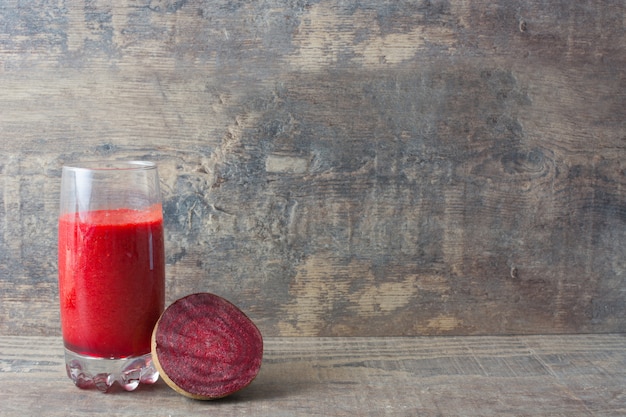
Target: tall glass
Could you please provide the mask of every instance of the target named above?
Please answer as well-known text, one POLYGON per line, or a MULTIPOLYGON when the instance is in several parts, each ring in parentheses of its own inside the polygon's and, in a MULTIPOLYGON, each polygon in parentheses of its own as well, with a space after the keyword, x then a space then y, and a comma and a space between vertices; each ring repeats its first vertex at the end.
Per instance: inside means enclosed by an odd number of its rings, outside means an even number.
POLYGON ((165 276, 163 221, 157 167, 154 163, 139 161, 124 162, 95 162, 63 167, 62 174, 58 239, 58 259, 61 324, 65 349, 65 359, 68 376, 80 388, 95 388, 106 392, 116 381, 127 391, 133 390, 141 383, 152 384, 160 377, 151 360, 150 349, 151 332, 164 308, 165 276))

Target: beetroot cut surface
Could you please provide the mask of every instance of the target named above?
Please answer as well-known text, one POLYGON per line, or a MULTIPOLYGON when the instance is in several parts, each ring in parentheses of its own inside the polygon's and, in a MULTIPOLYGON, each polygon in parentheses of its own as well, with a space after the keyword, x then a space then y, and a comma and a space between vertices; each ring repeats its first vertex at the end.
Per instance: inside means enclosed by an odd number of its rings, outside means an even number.
POLYGON ((154 329, 152 337, 152 352, 153 360, 163 379, 173 389, 186 396, 196 399, 215 399, 225 397, 247 386, 256 376, 260 369, 263 352, 263 342, 261 333, 253 322, 235 305, 216 295, 209 293, 198 293, 186 296, 176 301, 165 310, 154 329))

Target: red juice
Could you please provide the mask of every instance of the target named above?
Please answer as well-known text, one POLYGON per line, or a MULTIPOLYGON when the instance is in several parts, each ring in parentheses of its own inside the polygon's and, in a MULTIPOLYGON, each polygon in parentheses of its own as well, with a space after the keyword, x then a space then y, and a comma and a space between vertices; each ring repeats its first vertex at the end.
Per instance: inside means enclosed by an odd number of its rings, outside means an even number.
POLYGON ((127 209, 105 210, 64 214, 59 218, 59 283, 61 318, 63 337, 66 348, 79 354, 105 358, 120 358, 143 355, 150 352, 151 332, 164 308, 164 245, 162 212, 159 204, 145 211, 127 209))

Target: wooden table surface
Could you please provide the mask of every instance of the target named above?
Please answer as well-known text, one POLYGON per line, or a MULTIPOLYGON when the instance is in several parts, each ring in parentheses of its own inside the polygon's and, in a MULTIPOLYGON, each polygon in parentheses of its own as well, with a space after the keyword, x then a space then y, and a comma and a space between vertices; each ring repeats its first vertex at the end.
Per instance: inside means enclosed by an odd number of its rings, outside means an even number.
POLYGON ((226 399, 204 402, 187 399, 174 392, 162 382, 130 393, 119 390, 107 394, 75 388, 65 375, 60 338, 0 336, 0 416, 94 416, 98 415, 213 416, 449 416, 626 416, 626 334, 591 335, 467 337, 355 338, 270 338, 266 340, 264 361, 261 372, 250 386, 226 399))

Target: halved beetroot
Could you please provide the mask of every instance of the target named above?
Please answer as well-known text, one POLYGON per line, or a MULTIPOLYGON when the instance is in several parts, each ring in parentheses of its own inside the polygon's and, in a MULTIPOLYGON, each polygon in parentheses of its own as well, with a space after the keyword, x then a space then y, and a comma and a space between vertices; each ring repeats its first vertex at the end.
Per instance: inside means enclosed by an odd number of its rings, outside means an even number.
POLYGON ((165 382, 176 391, 191 398, 204 400, 221 398, 231 394, 249 385, 259 372, 263 353, 263 342, 261 333, 256 326, 240 309, 230 302, 216 295, 209 293, 196 293, 179 299, 166 309, 155 326, 152 336, 152 356, 155 364, 165 382))

